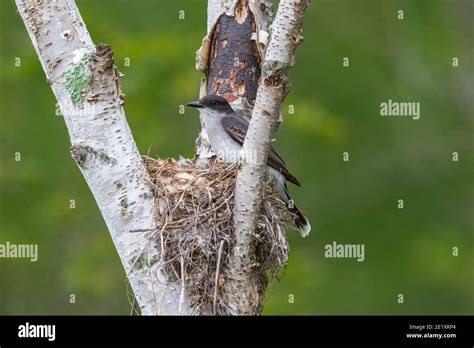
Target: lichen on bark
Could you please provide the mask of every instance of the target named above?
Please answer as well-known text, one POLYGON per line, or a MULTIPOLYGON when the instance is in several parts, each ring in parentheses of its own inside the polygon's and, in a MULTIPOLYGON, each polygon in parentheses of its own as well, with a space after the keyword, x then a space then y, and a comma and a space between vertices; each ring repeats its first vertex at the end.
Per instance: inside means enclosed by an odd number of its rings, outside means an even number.
POLYGON ((91 71, 90 66, 92 62, 90 53, 84 53, 77 64, 74 64, 68 68, 68 69, 65 73, 65 86, 71 97, 75 103, 81 103, 84 101, 85 97, 91 90, 91 81, 92 75, 91 71))

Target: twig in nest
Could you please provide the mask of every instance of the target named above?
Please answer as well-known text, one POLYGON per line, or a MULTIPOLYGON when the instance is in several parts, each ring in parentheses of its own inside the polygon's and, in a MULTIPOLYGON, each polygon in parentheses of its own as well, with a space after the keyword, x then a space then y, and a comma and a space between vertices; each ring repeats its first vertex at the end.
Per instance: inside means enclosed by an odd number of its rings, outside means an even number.
POLYGON ((222 252, 224 244, 224 240, 223 240, 220 242, 218 254, 217 265, 215 280, 214 300, 213 309, 213 313, 215 316, 216 312, 216 306, 218 290, 219 286, 218 282, 219 280, 220 268, 222 252))

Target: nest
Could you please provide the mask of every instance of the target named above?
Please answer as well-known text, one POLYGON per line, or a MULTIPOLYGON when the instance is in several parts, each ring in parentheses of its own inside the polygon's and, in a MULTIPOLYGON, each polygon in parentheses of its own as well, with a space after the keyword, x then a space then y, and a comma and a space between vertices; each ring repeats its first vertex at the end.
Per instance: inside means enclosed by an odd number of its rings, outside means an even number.
MULTIPOLYGON (((159 231, 156 242, 161 246, 163 266, 168 282, 185 283, 189 303, 194 313, 224 315, 230 313, 226 292, 226 270, 228 263, 228 256, 235 243, 232 214, 234 206, 234 190, 238 165, 229 165, 216 160, 203 168, 188 160, 160 160, 144 157, 145 163, 151 176, 156 198, 155 205, 155 218, 159 231)), ((288 258, 289 249, 285 231, 286 227, 291 225, 293 219, 283 203, 269 187, 265 192, 251 256, 251 264, 257 280, 258 294, 264 295, 268 282, 268 276, 278 279, 282 274, 288 258)))

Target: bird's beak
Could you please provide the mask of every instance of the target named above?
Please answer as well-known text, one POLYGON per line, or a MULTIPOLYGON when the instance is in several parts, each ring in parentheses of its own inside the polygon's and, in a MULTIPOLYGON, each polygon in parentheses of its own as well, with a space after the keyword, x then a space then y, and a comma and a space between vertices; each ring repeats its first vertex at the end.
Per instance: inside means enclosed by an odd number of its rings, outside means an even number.
POLYGON ((195 108, 204 108, 204 106, 198 101, 193 101, 188 103, 187 102, 187 106, 195 108))

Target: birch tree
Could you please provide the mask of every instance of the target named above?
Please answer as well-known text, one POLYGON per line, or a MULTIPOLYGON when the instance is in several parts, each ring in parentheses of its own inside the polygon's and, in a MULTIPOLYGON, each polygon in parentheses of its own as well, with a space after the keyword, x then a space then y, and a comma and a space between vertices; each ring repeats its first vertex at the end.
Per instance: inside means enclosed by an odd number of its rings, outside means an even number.
MULTIPOLYGON (((112 49, 107 45, 94 45, 74 0, 15 0, 18 9, 64 118, 71 140, 71 155, 82 173, 95 199, 107 226, 142 314, 147 315, 164 314, 181 315, 194 314, 186 294, 186 284, 168 283, 160 261, 160 248, 156 240, 157 231, 167 226, 156 226, 153 219, 155 197, 150 185, 150 178, 133 138, 125 116, 119 80, 120 74, 114 65, 112 49)), ((294 49, 301 40, 299 33, 307 0, 282 0, 270 30, 271 5, 262 0, 208 0, 207 33, 197 54, 196 67, 205 73, 200 88, 199 95, 216 94, 224 96, 243 117, 252 118, 243 150, 258 153, 258 163, 243 162, 239 171, 235 192, 234 226, 237 242, 232 251, 228 283, 242 291, 228 293, 231 309, 229 314, 260 314, 263 306, 263 297, 255 292, 252 269, 247 262, 252 251, 253 235, 261 203, 266 167, 266 158, 271 135, 279 118, 280 103, 288 91, 286 71, 294 62, 294 49)), ((207 141, 205 128, 197 139, 197 161, 207 162, 214 155, 207 141)))

